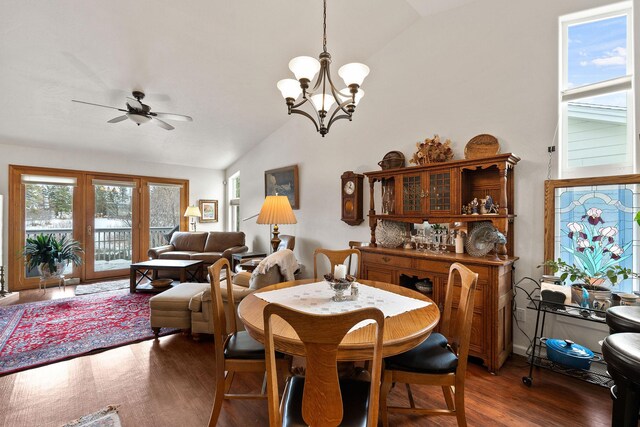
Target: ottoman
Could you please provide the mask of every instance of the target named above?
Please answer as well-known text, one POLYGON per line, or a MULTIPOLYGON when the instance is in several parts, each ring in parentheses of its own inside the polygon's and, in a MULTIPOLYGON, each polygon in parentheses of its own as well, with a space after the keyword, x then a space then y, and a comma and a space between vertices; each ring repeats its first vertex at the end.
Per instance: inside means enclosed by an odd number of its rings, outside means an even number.
POLYGON ((157 338, 161 327, 165 327, 187 329, 191 329, 191 311, 188 306, 192 298, 210 288, 210 283, 195 283, 185 282, 150 298, 149 302, 150 306, 150 324, 157 338))

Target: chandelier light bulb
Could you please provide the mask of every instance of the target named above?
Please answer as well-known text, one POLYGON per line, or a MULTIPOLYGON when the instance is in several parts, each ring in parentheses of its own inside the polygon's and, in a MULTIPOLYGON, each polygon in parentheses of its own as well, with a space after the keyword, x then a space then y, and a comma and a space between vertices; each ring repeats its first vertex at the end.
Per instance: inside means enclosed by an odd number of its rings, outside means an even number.
POLYGON ((360 63, 350 63, 341 67, 338 71, 339 76, 343 79, 346 85, 349 86, 355 84, 361 86, 365 78, 366 78, 370 71, 369 67, 364 64, 360 63))
POLYGON ((306 56, 300 56, 292 59, 289 63, 289 68, 294 74, 297 80, 306 79, 312 81, 320 69, 320 62, 316 59, 312 57, 306 56))
POLYGON ((290 98, 294 99, 294 100, 298 98, 302 92, 299 81, 292 79, 285 79, 278 81, 277 86, 280 91, 281 91, 282 95, 285 99, 290 98))
POLYGON ((324 94, 320 93, 312 96, 311 100, 317 111, 329 111, 335 102, 335 100, 333 96, 329 94, 324 94), (324 106, 323 103, 323 95, 324 97, 324 106))

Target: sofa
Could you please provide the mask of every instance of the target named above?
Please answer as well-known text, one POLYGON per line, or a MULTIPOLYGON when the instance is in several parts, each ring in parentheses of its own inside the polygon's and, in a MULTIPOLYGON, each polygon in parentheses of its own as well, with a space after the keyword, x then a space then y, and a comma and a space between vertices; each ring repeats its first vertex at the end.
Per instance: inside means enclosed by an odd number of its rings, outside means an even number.
MULTIPOLYGON (((242 232, 175 232, 171 237, 170 244, 149 249, 148 253, 149 259, 182 260, 204 260, 203 271, 219 259, 225 257, 231 262, 232 254, 245 252, 249 249, 245 244, 245 234, 242 232)), ((163 277, 170 277, 167 272, 160 271, 158 276, 163 277)))

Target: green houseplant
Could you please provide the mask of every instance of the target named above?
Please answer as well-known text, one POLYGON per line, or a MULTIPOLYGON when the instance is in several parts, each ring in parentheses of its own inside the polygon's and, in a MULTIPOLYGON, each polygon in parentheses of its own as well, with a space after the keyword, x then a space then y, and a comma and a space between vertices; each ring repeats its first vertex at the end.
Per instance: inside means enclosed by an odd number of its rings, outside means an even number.
POLYGON ((27 238, 22 254, 25 258, 25 263, 28 269, 37 268, 41 276, 44 277, 59 275, 70 262, 77 266, 82 264, 82 259, 80 255, 84 252, 79 242, 65 235, 59 240, 52 234, 40 234, 32 238, 27 238))

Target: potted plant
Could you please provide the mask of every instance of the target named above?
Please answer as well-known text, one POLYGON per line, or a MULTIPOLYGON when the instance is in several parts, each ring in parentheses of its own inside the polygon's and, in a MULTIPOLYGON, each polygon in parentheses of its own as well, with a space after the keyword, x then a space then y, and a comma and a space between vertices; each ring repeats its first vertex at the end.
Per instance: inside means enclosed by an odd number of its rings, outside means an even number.
POLYGON ((569 264, 561 259, 545 261, 541 266, 549 267, 555 273, 560 272, 560 279, 564 282, 567 278, 575 285, 572 294, 572 301, 580 303, 582 299, 582 287, 588 290, 590 294, 591 306, 593 306, 593 299, 604 301, 610 299, 611 291, 609 287, 602 286, 608 281, 612 286, 616 285, 620 279, 638 278, 638 275, 627 268, 623 268, 620 263, 631 256, 629 249, 632 243, 631 241, 621 247, 616 241, 619 229, 615 226, 607 226, 602 216, 602 210, 595 208, 590 208, 581 218, 581 222, 571 222, 567 224, 567 236, 571 242, 570 246, 562 246, 564 250, 573 255, 573 264, 569 264))
POLYGON ((65 235, 58 241, 53 234, 40 234, 32 238, 27 238, 22 254, 25 258, 26 267, 30 269, 37 268, 41 278, 48 278, 54 276, 59 276, 70 262, 77 266, 82 264, 82 259, 80 255, 84 252, 78 241, 72 239, 65 235))

